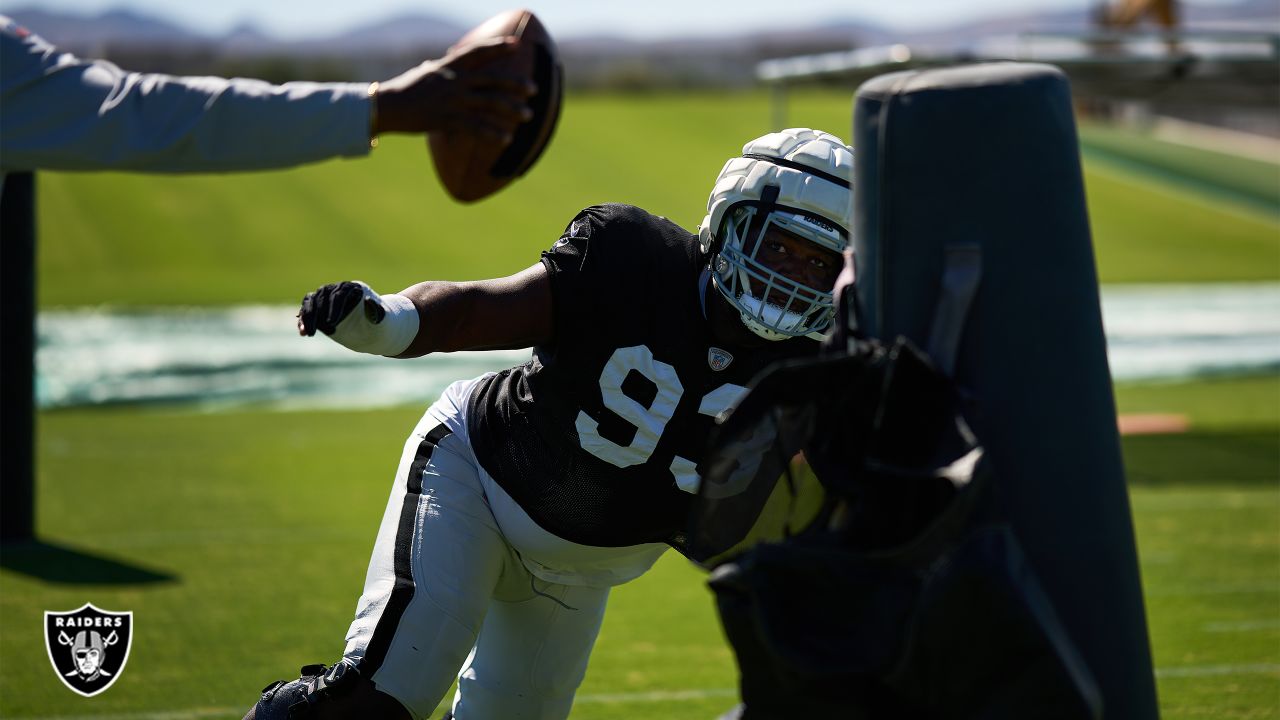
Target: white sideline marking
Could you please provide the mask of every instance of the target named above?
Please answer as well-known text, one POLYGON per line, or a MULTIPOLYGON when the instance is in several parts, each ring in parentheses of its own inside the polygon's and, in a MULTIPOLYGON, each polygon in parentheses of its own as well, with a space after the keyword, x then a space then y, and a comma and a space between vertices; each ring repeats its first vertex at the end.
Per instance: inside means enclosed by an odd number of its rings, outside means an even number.
MULTIPOLYGON (((574 704, 641 703, 737 697, 737 690, 732 688, 708 688, 684 690, 623 693, 609 693, 578 695, 574 704)), ((239 717, 245 710, 241 707, 231 708, 203 708, 136 713, 83 715, 27 716, 11 720, 198 720, 216 717, 239 717)), ((1157 678, 1203 677, 1213 676, 1269 674, 1280 673, 1280 664, 1254 664, 1189 666, 1156 669, 1155 674, 1157 678)))
POLYGON ((627 693, 586 694, 575 697, 575 704, 651 702, 690 700, 724 697, 736 697, 738 692, 735 688, 710 688, 706 689, 682 690, 676 691, 654 691, 627 693))
POLYGON ((1244 594, 1265 594, 1280 593, 1280 583, 1270 582, 1266 583, 1228 583, 1216 585, 1205 585, 1192 587, 1172 588, 1161 590, 1150 590, 1145 593, 1147 597, 1168 597, 1201 596, 1244 594))
POLYGON ((1280 620, 1274 619, 1262 619, 1260 620, 1234 621, 1232 622, 1214 622, 1205 624, 1202 629, 1207 632, 1244 632, 1256 630, 1273 629, 1280 628, 1280 620))
POLYGON ((199 708, 184 710, 170 710, 145 713, 103 714, 87 715, 66 715, 16 718, 13 720, 198 720, 204 718, 225 717, 242 717, 247 708, 241 707, 235 708, 199 708))
POLYGON ((1177 667, 1157 669, 1154 674, 1158 678, 1199 677, 1227 675, 1247 675, 1280 673, 1280 664, 1243 664, 1241 665, 1216 665, 1177 667))
POLYGON ((1152 136, 1157 139, 1172 143, 1203 149, 1253 160, 1280 157, 1280 142, 1272 138, 1251 133, 1237 131, 1190 122, 1168 117, 1160 117, 1155 120, 1152 136))
MULTIPOLYGON (((613 704, 666 702, 715 698, 736 698, 738 691, 734 688, 707 688, 700 689, 619 693, 582 694, 575 697, 575 704, 613 704)), ((67 715, 12 718, 12 720, 200 720, 217 717, 240 718, 246 710, 242 707, 230 708, 201 708, 185 710, 167 710, 148 713, 100 714, 94 715, 67 715)))

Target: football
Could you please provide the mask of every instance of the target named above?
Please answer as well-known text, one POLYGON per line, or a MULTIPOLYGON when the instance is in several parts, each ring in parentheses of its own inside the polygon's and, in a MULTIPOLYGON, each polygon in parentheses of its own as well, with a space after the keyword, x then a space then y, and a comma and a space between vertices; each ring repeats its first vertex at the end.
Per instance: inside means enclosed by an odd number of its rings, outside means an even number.
POLYGON ((562 67, 555 44, 543 25, 531 11, 521 9, 506 11, 487 20, 467 33, 455 44, 454 48, 498 37, 514 37, 518 39, 517 51, 503 59, 516 74, 526 77, 536 85, 538 91, 528 100, 533 117, 517 127, 510 143, 503 145, 464 131, 430 133, 427 139, 436 172, 448 193, 458 201, 473 202, 493 194, 527 172, 539 158, 553 135, 561 109, 563 88, 562 67))

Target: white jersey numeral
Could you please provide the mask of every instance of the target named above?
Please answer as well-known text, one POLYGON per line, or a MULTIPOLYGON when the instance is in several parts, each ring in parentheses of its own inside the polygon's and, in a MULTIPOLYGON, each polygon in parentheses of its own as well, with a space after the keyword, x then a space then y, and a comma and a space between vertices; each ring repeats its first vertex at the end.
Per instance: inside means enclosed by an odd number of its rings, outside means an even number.
MULTIPOLYGON (((604 406, 637 428, 635 436, 627 446, 620 445, 600 435, 598 423, 583 411, 579 412, 575 424, 582 448, 598 458, 618 467, 628 467, 646 462, 652 455, 666 426, 672 418, 684 391, 675 368, 669 364, 656 360, 649 348, 643 345, 616 349, 606 364, 599 380, 604 406), (631 371, 637 371, 655 385, 657 390, 654 400, 646 407, 623 392, 622 384, 631 371)), ((699 413, 715 417, 738 402, 747 388, 726 382, 705 396, 699 406, 699 413)), ((694 461, 676 456, 671 463, 670 469, 679 488, 687 492, 697 493, 699 478, 694 461)))
MULTIPOLYGON (((706 395, 702 400, 699 407, 700 414, 716 417, 738 403, 747 391, 745 387, 730 383, 725 383, 706 395)), ((678 487, 688 493, 697 494, 701 477, 697 474, 695 462, 676 455, 670 468, 678 487)))
POLYGON ((598 429, 598 423, 581 410, 575 424, 582 447, 595 456, 618 467, 628 467, 646 462, 653 452, 683 393, 683 388, 673 366, 656 360, 646 345, 616 349, 606 364, 599 380, 604 406, 635 426, 636 434, 629 446, 622 446, 601 436, 598 429), (657 396, 648 408, 625 394, 621 385, 631 370, 637 371, 657 387, 657 396))

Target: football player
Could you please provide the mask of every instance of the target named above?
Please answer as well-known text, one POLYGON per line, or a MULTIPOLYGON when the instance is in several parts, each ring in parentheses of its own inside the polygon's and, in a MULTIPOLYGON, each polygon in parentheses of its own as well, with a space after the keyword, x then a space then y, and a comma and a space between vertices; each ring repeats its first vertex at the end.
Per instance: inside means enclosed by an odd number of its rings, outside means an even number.
POLYGON ((697 235, 632 205, 610 204, 582 210, 536 265, 509 277, 477 282, 425 282, 385 296, 357 281, 326 285, 304 297, 298 319, 300 334, 323 333, 352 350, 400 358, 460 350, 534 347, 524 365, 453 384, 426 412, 405 445, 342 660, 332 667, 307 666, 298 680, 270 684, 248 717, 427 717, 458 677, 451 713, 459 720, 567 717, 600 626, 610 588, 642 575, 669 546, 683 550, 688 517, 713 420, 737 401, 751 378, 774 361, 815 353, 833 317, 832 290, 849 243, 852 150, 834 135, 807 129, 790 129, 753 140, 720 171, 697 235))

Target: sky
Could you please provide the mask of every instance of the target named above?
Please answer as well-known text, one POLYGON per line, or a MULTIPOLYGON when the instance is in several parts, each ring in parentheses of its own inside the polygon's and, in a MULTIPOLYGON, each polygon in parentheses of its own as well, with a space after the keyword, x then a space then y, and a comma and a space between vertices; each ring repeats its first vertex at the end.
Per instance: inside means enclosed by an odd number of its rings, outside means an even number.
MULTIPOLYGON (((698 35, 714 35, 773 27, 809 27, 830 19, 860 18, 903 28, 922 28, 1008 12, 1092 6, 1096 0, 873 0, 737 0, 648 0, 621 2, 614 0, 529 0, 524 4, 535 12, 553 34, 571 36, 605 32, 640 39, 698 35)), ((438 14, 468 27, 498 12, 522 5, 511 0, 349 0, 340 3, 329 0, 57 0, 0 0, 0 11, 34 5, 43 9, 95 13, 114 8, 129 8, 174 21, 203 33, 218 34, 246 21, 279 38, 292 39, 330 34, 346 26, 362 25, 406 12, 438 14)), ((1230 0, 1197 0, 1204 4, 1221 4, 1230 0)))

